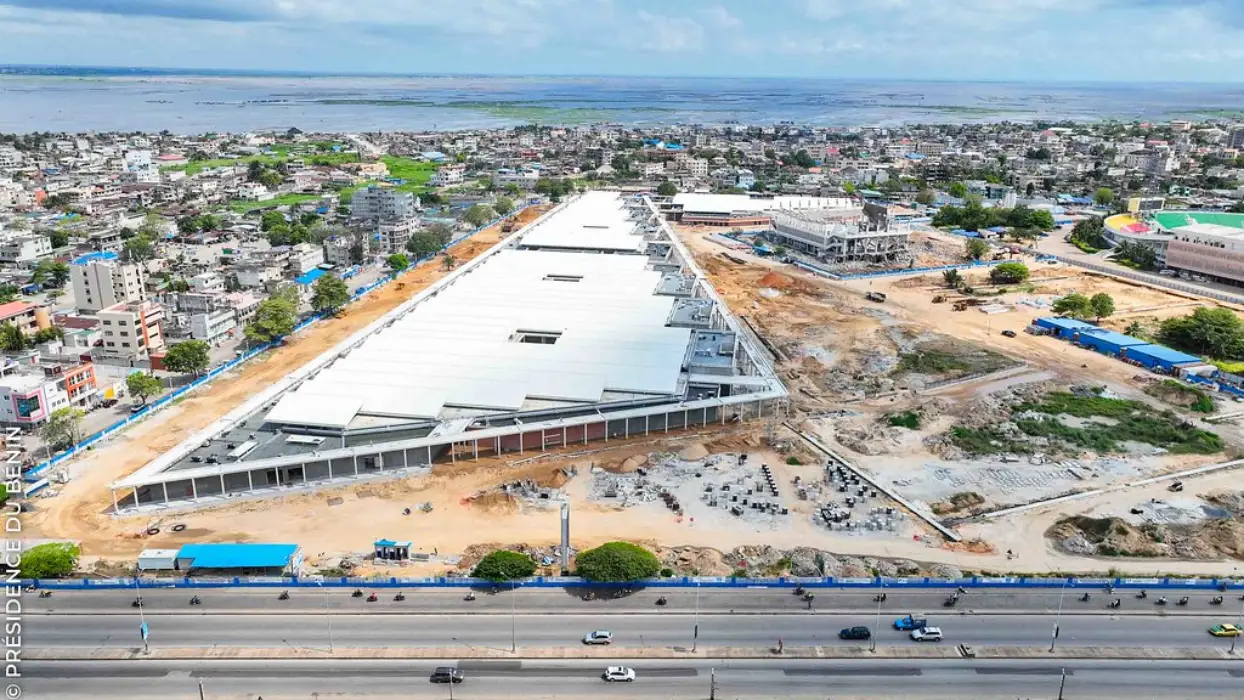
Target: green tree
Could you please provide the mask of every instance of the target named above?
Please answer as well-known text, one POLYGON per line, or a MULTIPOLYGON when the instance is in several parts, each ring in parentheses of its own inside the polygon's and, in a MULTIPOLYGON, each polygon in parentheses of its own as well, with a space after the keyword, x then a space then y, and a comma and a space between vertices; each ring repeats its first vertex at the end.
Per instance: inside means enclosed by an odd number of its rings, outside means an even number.
POLYGON ((155 248, 154 239, 146 235, 140 233, 125 241, 123 245, 123 251, 125 252, 127 259, 136 262, 143 262, 152 259, 155 254, 155 248))
POLYGON ((977 238, 970 238, 965 241, 965 256, 972 260, 980 260, 989 250, 989 246, 984 240, 977 238))
POLYGON ((963 199, 968 193, 967 187, 961 182, 952 182, 947 189, 948 193, 953 197, 960 199, 963 199))
POLYGON ((17 300, 20 296, 20 290, 17 286, 10 284, 0 284, 0 303, 8 303, 17 300))
POLYGON ((513 212, 515 207, 513 200, 507 197, 498 197, 494 203, 493 208, 498 215, 502 216, 506 216, 513 212))
POLYGON ((71 446, 80 441, 81 437, 80 425, 85 413, 82 409, 70 406, 61 408, 54 411, 49 415, 48 419, 40 429, 40 437, 48 445, 57 450, 71 446))
POLYGON ((1113 315, 1115 311, 1115 303, 1112 297, 1106 293, 1099 293, 1090 298, 1090 304, 1091 310, 1093 315, 1098 322, 1102 319, 1113 315))
POLYGON ((1201 307, 1188 316, 1166 319, 1160 326, 1159 338, 1162 342, 1193 353, 1203 354, 1215 359, 1244 359, 1244 322, 1230 309, 1201 307))
POLYGON ((662 181, 657 188, 657 194, 664 197, 672 197, 678 193, 678 187, 669 181, 662 181))
POLYGON ((20 562, 20 577, 25 578, 44 579, 65 577, 72 573, 76 567, 80 551, 78 546, 68 543, 45 543, 30 548, 21 553, 20 562))
POLYGON ((57 340, 63 340, 64 336, 64 329, 54 326, 38 330, 31 338, 32 343, 42 343, 57 340))
POLYGON ((1115 194, 1109 187, 1099 187, 1094 196, 1095 203, 1102 206, 1108 206, 1114 202, 1115 198, 1115 194))
POLYGON ((503 550, 498 550, 490 553, 481 559, 472 572, 473 577, 494 582, 501 582, 529 577, 535 573, 536 565, 530 556, 521 553, 503 550))
POLYGON ((1089 317, 1093 312, 1092 303, 1090 298, 1082 294, 1076 293, 1071 293, 1056 300, 1051 308, 1056 314, 1077 319, 1084 319, 1089 317))
POLYGON ((430 228, 418 231, 411 236, 406 245, 406 250, 414 255, 417 260, 433 255, 442 249, 448 242, 449 238, 430 228))
POLYGON ((126 388, 132 396, 139 398, 141 404, 145 405, 150 397, 157 396, 163 391, 163 385, 160 379, 153 375, 141 372, 134 372, 126 377, 126 388))
POLYGON ((269 342, 292 332, 297 323, 298 309, 301 303, 300 292, 293 284, 287 283, 278 286, 273 290, 269 298, 260 303, 257 308, 255 317, 245 330, 247 338, 256 342, 269 342))
POLYGON ((70 237, 68 232, 59 228, 51 231, 48 234, 52 248, 55 249, 63 248, 69 244, 70 237))
POLYGON ((844 181, 841 186, 844 193, 850 196, 855 195, 857 190, 853 183, 848 181, 844 181))
POLYGON ((200 340, 189 340, 170 345, 166 353, 164 364, 169 371, 185 374, 198 374, 206 370, 210 363, 210 347, 207 342, 200 340))
POLYGON ((67 263, 46 258, 38 262, 32 274, 32 282, 47 287, 62 288, 70 277, 70 269, 67 263))
POLYGON ((1104 236, 1104 223, 1102 217, 1092 217, 1076 222, 1068 239, 1075 244, 1101 250, 1106 247, 1108 243, 1104 236))
POLYGON ((0 323, 0 350, 7 352, 19 352, 25 349, 29 346, 29 340, 15 324, 8 322, 0 323))
POLYGON ((651 552, 634 544, 623 542, 611 542, 596 548, 582 552, 576 558, 578 575, 590 581, 620 583, 638 581, 656 576, 660 569, 660 562, 651 552))
POLYGON ((389 268, 395 273, 400 272, 406 269, 410 266, 410 262, 407 256, 401 253, 394 253, 387 257, 386 262, 389 268))
POLYGON ((284 214, 278 211, 268 211, 263 214, 261 218, 260 230, 266 232, 278 225, 287 225, 287 220, 284 214))
POLYGON ((324 275, 314 282, 312 289, 311 307, 317 312, 333 314, 337 314, 350 300, 350 292, 345 282, 334 275, 324 275))
POLYGON ((811 168, 815 166, 816 162, 806 149, 802 149, 794 154, 793 163, 802 168, 811 168))
POLYGON ((926 206, 930 206, 934 204, 936 200, 936 194, 930 189, 921 190, 916 196, 914 200, 918 203, 926 206))
POLYGON ((998 284, 1013 284, 1025 281, 1029 276, 1030 272, 1028 267, 1024 263, 1016 262, 1004 262, 993 267, 990 271, 990 277, 992 281, 998 284))
POLYGON ((442 269, 446 271, 451 271, 457 266, 457 260, 450 252, 445 252, 441 257, 442 269))
POLYGON ((275 189, 279 187, 284 179, 281 173, 271 169, 266 169, 259 177, 259 183, 270 189, 275 189))
POLYGON ((464 221, 477 228, 487 223, 496 217, 492 208, 486 205, 477 204, 472 206, 466 211, 462 217, 464 221))
POLYGON ((964 279, 958 269, 951 269, 943 271, 943 280, 947 287, 953 289, 957 289, 964 283, 964 279))

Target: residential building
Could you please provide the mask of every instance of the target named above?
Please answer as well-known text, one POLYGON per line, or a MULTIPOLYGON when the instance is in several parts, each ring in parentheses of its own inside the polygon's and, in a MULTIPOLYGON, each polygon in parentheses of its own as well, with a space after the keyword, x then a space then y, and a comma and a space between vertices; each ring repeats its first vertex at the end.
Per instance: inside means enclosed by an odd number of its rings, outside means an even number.
POLYGON ((14 301, 0 305, 0 324, 6 323, 14 325, 25 334, 32 334, 43 328, 47 328, 51 325, 47 312, 36 305, 20 301, 14 301))
POLYGON ((161 325, 164 318, 162 307, 149 301, 119 303, 101 310, 97 314, 104 334, 104 345, 97 349, 102 355, 128 359, 132 361, 145 359, 164 348, 165 344, 161 325))
POLYGON ((266 288, 269 284, 281 280, 284 272, 280 266, 269 262, 256 262, 254 263, 246 263, 234 266, 234 272, 240 285, 249 288, 266 288))
POLYGON ((455 163, 444 165, 438 169, 429 182, 431 186, 449 186, 463 183, 466 170, 466 165, 455 163))
POLYGON ((495 184, 499 187, 503 188, 511 184, 516 185, 522 189, 529 190, 534 189, 540 178, 540 171, 532 169, 511 170, 511 169, 503 168, 498 170, 493 179, 495 184))
POLYGON ((271 192, 261 183, 248 182, 242 184, 238 190, 238 195, 240 199, 254 201, 266 201, 274 198, 275 195, 271 192))
POLYGON ((304 243, 300 243, 291 247, 289 254, 289 267, 297 274, 302 274, 319 266, 324 263, 325 257, 323 247, 304 243))
POLYGON ((223 276, 216 272, 205 272, 189 278, 188 282, 192 291, 203 294, 218 294, 225 292, 225 281, 223 276))
POLYGON ((41 234, 31 233, 19 233, 0 239, 0 263, 24 265, 30 263, 43 256, 48 255, 52 252, 50 238, 41 234))
POLYGON ((0 148, 0 170, 14 170, 20 168, 23 162, 23 156, 21 152, 11 148, 0 148))
POLYGON ((78 309, 86 311, 96 311, 123 303, 139 301, 146 299, 143 271, 140 266, 108 260, 91 259, 82 264, 75 262, 71 267, 71 279, 74 297, 78 309))
POLYGON ((708 177, 709 171, 709 160, 702 158, 691 158, 687 160, 686 166, 690 175, 697 178, 704 178, 708 177))
POLYGON ((227 339, 238 326, 235 311, 231 308, 220 308, 210 311, 197 313, 190 315, 189 320, 190 336, 196 340, 202 340, 214 345, 227 339))
POLYGON ((86 405, 97 390, 96 377, 93 364, 88 362, 69 366, 58 364, 39 364, 32 368, 27 364, 10 360, 0 371, 0 422, 10 425, 23 426, 36 426, 45 422, 52 413, 62 408, 86 405))
POLYGON ((370 185, 355 192, 351 200, 351 215, 356 218, 374 221, 387 221, 412 218, 417 215, 419 207, 418 199, 411 193, 388 187, 370 185))
MULTIPOLYGON (((1228 148, 1239 149, 1244 149, 1244 128, 1240 128, 1232 131, 1228 136, 1226 144, 1228 148)), ((0 159, 0 167, 3 167, 3 163, 0 159)))
POLYGON ((381 222, 377 225, 374 236, 375 246, 378 251, 387 254, 403 252, 407 243, 418 228, 418 219, 413 219, 385 222, 381 222))

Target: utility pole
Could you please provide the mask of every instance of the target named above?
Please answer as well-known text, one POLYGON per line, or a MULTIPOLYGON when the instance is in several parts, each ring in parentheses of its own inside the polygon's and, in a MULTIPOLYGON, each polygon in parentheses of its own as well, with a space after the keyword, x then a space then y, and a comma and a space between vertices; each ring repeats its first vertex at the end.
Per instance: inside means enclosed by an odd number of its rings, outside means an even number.
POLYGON ((1064 691, 1066 676, 1066 672, 1065 668, 1061 668, 1061 674, 1059 691, 1057 700, 1064 700, 1064 691))
POLYGON ((715 680, 715 668, 710 668, 710 696, 709 700, 715 700, 716 683, 715 680))
POLYGON ((693 642, 692 652, 695 653, 697 651, 698 639, 698 616, 699 604, 700 582, 697 576, 696 586, 695 603, 693 642))
POLYGON ((136 571, 134 580, 136 591, 136 600, 140 617, 140 634, 143 644, 144 654, 149 654, 149 648, 148 644, 149 630, 144 614, 140 588, 139 577, 136 571))
POLYGON ((882 599, 884 595, 884 577, 878 575, 879 587, 879 592, 877 596, 877 606, 875 626, 873 631, 870 635, 870 652, 876 653, 876 637, 881 625, 882 599))
POLYGON ((322 583, 317 581, 317 584, 321 589, 324 594, 329 648, 330 653, 334 653, 333 634, 331 624, 331 611, 329 603, 329 598, 328 589, 323 586, 322 583))
POLYGON ((1049 650, 1051 653, 1055 651, 1056 642, 1059 635, 1061 612, 1063 605, 1063 601, 1067 584, 1067 579, 1065 579, 1060 593, 1058 609, 1052 633, 1051 642, 1049 650))
POLYGON ((198 682, 199 700, 205 700, 205 695, 203 683, 202 679, 199 679, 198 682))
POLYGON ((1244 596, 1241 596, 1241 608, 1238 620, 1237 621, 1237 635, 1233 636, 1232 635, 1229 653, 1234 654, 1235 652, 1236 643, 1240 629, 1244 629, 1244 596))

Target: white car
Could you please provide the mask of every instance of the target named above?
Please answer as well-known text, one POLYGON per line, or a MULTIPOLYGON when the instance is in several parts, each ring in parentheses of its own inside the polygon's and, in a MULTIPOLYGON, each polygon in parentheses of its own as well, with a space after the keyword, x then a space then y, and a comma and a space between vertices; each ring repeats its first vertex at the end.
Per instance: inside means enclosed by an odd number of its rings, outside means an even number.
POLYGON ((937 627, 924 627, 922 628, 913 630, 910 634, 911 639, 918 642, 940 642, 943 637, 942 631, 937 627))
POLYGON ((635 672, 632 668, 620 666, 607 667, 602 676, 606 682, 633 682, 636 676, 635 672))
POLYGON ((584 644, 592 645, 599 644, 607 645, 611 643, 612 639, 612 632, 605 630, 597 630, 587 633, 582 640, 584 644))

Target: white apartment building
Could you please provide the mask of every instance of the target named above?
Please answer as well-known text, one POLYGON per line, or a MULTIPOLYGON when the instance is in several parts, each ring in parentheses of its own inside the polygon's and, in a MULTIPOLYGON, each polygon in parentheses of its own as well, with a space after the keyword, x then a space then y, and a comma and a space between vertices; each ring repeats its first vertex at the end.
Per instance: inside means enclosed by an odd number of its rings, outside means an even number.
POLYGON ((323 246, 316 246, 306 243, 300 243, 291 247, 289 255, 289 266, 297 274, 302 274, 316 268, 325 262, 323 246))
POLYGON ((219 273, 213 272, 206 272, 193 276, 188 280, 191 290, 197 293, 212 294, 223 293, 225 290, 225 280, 219 273))
POLYGON ((0 170, 14 170, 20 168, 23 162, 23 156, 21 152, 11 148, 0 148, 0 170))
POLYGON ((104 338, 104 345, 96 350, 105 355, 135 360, 145 359, 164 348, 165 342, 162 331, 163 309, 157 304, 145 300, 131 303, 122 302, 101 310, 96 314, 99 319, 104 338))
POLYGON ((692 158, 687 160, 686 166, 690 175, 697 178, 704 178, 708 177, 709 171, 709 160, 702 158, 692 158))
POLYGON ((374 238, 378 251, 388 254, 403 252, 408 241, 418 227, 418 222, 414 218, 396 221, 382 222, 377 225, 374 238))
POLYGON ((259 183, 248 182, 243 184, 239 187, 238 194, 240 199, 252 201, 268 201, 276 196, 263 185, 259 183))
POLYGON ((419 203, 412 193, 374 185, 370 185, 355 192, 352 197, 350 206, 352 216, 363 219, 374 220, 395 220, 413 218, 418 212, 419 203))
POLYGON ((442 166, 438 169, 429 182, 431 186, 449 186, 464 183, 466 168, 465 164, 454 163, 442 166))
POLYGON ((211 311, 192 314, 189 318, 190 335, 193 339, 205 341, 213 345, 226 339, 237 326, 237 318, 233 308, 220 308, 211 311))
POLYGON ((0 239, 0 263, 24 265, 52 252, 52 247, 49 237, 33 233, 18 233, 0 239))
POLYGON ((97 311, 119 304, 146 300, 142 268, 136 265, 107 261, 92 260, 82 265, 71 265, 71 280, 74 296, 78 309, 86 311, 97 311))
POLYGON ((511 184, 514 184, 523 189, 534 189, 540 177, 540 172, 537 170, 514 170, 502 168, 498 170, 494 178, 495 184, 499 187, 504 187, 511 184))

